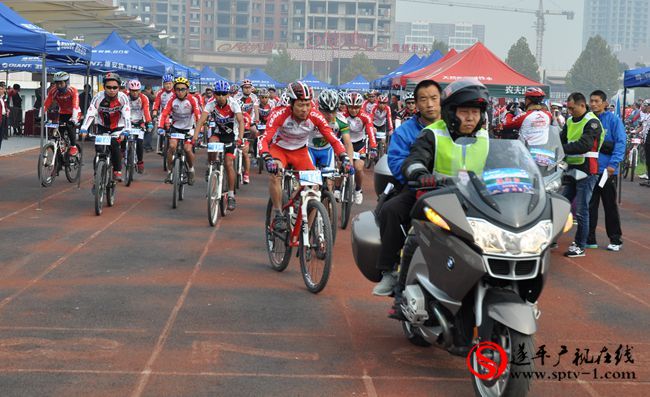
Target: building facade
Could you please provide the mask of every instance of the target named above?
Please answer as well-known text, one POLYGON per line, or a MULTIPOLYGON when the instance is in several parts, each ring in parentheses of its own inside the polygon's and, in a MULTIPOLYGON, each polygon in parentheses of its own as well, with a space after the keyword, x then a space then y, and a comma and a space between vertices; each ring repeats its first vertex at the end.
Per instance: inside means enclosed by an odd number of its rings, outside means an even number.
POLYGON ((461 51, 472 46, 476 42, 485 42, 485 25, 481 25, 465 23, 448 24, 438 23, 420 22, 397 22, 395 30, 395 41, 400 44, 432 46, 433 41, 441 41, 447 44, 451 48, 461 51))
POLYGON ((650 16, 650 2, 646 0, 590 0, 584 2, 583 37, 583 49, 591 37, 599 35, 605 39, 614 52, 628 51, 650 46, 650 29, 648 29, 648 20, 650 16))

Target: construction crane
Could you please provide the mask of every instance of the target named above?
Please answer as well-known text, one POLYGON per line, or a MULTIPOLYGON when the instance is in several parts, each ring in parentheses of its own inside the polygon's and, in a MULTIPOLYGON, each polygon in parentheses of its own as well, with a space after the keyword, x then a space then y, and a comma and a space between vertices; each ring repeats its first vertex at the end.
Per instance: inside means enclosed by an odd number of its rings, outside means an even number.
POLYGON ((504 6, 485 5, 463 2, 455 2, 432 0, 406 0, 407 2, 460 7, 479 9, 502 11, 522 13, 533 14, 536 16, 536 21, 534 26, 536 30, 536 52, 535 56, 538 63, 541 66, 543 50, 543 40, 545 29, 545 16, 566 16, 567 20, 573 20, 575 14, 573 11, 559 10, 545 10, 543 4, 543 0, 539 0, 539 5, 537 9, 528 9, 515 7, 515 8, 504 6))

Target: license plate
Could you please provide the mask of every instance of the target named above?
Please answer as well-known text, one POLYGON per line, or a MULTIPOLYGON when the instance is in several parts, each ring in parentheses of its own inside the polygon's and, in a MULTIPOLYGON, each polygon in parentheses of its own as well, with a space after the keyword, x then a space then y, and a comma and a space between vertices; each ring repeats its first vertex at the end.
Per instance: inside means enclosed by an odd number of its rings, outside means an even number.
POLYGON ((358 152, 354 152, 353 155, 353 159, 356 160, 360 160, 361 158, 360 154, 358 152))
POLYGON ((385 139, 386 137, 386 133, 384 132, 377 132, 376 134, 376 138, 379 139, 385 139))
POLYGON ((59 124, 53 123, 47 123, 45 126, 45 128, 58 128, 59 126, 59 124))
POLYGON ((300 183, 303 186, 322 185, 322 178, 320 170, 311 170, 309 171, 299 171, 299 175, 300 183))
POLYGON ((223 152, 225 147, 224 143, 218 142, 209 142, 208 145, 208 151, 209 153, 214 152, 223 152))
POLYGON ((111 141, 111 136, 107 135, 97 135, 95 138, 95 145, 110 145, 111 141))
POLYGON ((632 138, 631 141, 632 144, 641 144, 642 140, 643 139, 637 138, 632 138))
POLYGON ((186 139, 186 134, 180 133, 173 133, 169 136, 173 139, 178 139, 182 140, 186 139))

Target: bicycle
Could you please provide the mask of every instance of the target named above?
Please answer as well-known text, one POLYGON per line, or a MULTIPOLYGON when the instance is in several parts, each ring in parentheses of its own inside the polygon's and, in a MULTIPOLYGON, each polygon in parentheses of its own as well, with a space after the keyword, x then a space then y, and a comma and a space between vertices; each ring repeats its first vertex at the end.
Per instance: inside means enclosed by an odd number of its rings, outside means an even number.
POLYGON ((331 269, 333 240, 330 220, 326 209, 320 201, 321 193, 315 187, 322 184, 322 176, 320 171, 297 171, 284 169, 283 174, 283 205, 282 210, 289 226, 288 230, 280 232, 275 230, 273 217, 273 205, 270 199, 267 206, 265 226, 266 246, 272 268, 279 272, 284 271, 289 263, 293 247, 298 247, 297 257, 299 257, 302 276, 308 290, 313 293, 318 293, 326 286, 331 269))
POLYGON ((115 139, 121 135, 128 135, 128 131, 119 131, 112 133, 97 133, 95 136, 96 153, 93 161, 95 174, 94 175, 94 183, 93 187, 95 210, 97 216, 101 215, 103 211, 103 204, 105 196, 107 205, 111 207, 115 204, 116 188, 117 185, 112 176, 112 168, 110 152, 111 139, 115 139))
POLYGON ((264 133, 265 131, 266 125, 264 124, 259 124, 258 123, 257 128, 259 135, 255 138, 254 143, 254 153, 253 157, 254 159, 255 157, 258 170, 258 174, 261 174, 265 166, 265 162, 264 161, 260 155, 258 146, 259 140, 264 133))
POLYGON ((630 181, 633 182, 636 168, 637 168, 640 156, 640 149, 639 149, 643 142, 643 140, 639 134, 633 132, 628 135, 628 140, 625 159, 622 166, 623 179, 626 179, 630 174, 630 181))
POLYGON ((376 130, 377 152, 377 157, 373 160, 372 161, 376 164, 381 156, 382 156, 386 153, 387 147, 387 135, 386 131, 382 131, 376 130))
MULTIPOLYGON (((52 123, 45 124, 46 132, 52 129, 51 138, 44 145, 41 149, 38 160, 38 177, 43 187, 49 187, 54 181, 60 170, 64 167, 67 180, 71 183, 78 182, 81 173, 82 159, 82 153, 80 144, 75 144, 77 150, 77 154, 73 156, 69 155, 70 142, 67 134, 60 135, 59 129, 62 124, 52 123)), ((73 128, 69 125, 68 128, 73 128)))
MULTIPOLYGON (((243 181, 243 169, 244 171, 243 162, 243 155, 242 146, 236 145, 234 153, 234 164, 233 164, 235 172, 235 185, 233 191, 236 193, 243 181)), ((245 138, 244 137, 243 142, 245 142, 249 139, 245 138)))
POLYGON ((173 187, 172 208, 176 209, 178 205, 178 202, 184 200, 184 193, 185 185, 188 184, 188 172, 189 168, 186 161, 186 156, 184 146, 185 141, 187 140, 187 136, 190 136, 194 133, 190 130, 187 134, 172 132, 170 134, 170 139, 177 139, 177 146, 172 158, 172 183, 173 187))
POLYGON ((365 138, 365 150, 364 154, 359 158, 364 161, 364 167, 365 169, 369 169, 374 165, 372 160, 369 155, 370 151, 370 144, 369 139, 365 138))
POLYGON ((137 168, 137 164, 136 147, 138 139, 143 139, 144 135, 144 131, 138 128, 134 128, 128 131, 128 135, 126 137, 124 155, 123 154, 125 169, 124 182, 126 187, 130 186, 133 181, 133 177, 134 173, 137 168))
POLYGON ((341 195, 340 199, 341 205, 340 225, 341 229, 345 230, 349 223, 351 212, 351 208, 354 202, 353 195, 355 187, 355 177, 353 173, 344 173, 340 175, 341 179, 340 189, 341 195))
POLYGON ((334 187, 334 182, 340 175, 337 170, 325 169, 321 169, 321 174, 323 178, 323 188, 321 194, 321 202, 326 209, 331 223, 332 237, 333 245, 336 241, 338 217, 337 204, 334 193, 330 190, 328 181, 331 180, 334 187))
POLYGON ((219 212, 222 216, 226 216, 227 212, 228 188, 228 181, 226 176, 225 178, 224 158, 225 144, 220 142, 209 142, 207 147, 208 149, 208 154, 212 153, 216 153, 216 159, 209 162, 208 169, 207 199, 208 211, 208 219, 211 226, 215 226, 217 223, 219 212))

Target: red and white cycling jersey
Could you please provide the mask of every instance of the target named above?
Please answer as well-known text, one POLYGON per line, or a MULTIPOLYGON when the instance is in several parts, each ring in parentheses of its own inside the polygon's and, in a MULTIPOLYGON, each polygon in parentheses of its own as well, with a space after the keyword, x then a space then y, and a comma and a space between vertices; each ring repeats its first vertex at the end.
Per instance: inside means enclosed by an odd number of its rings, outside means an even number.
POLYGON ((265 105, 259 105, 259 122, 262 124, 266 124, 267 121, 270 114, 274 107, 271 103, 270 101, 265 105))
POLYGON ((371 102, 368 100, 364 100, 362 104, 361 110, 366 113, 369 114, 371 114, 372 109, 377 103, 376 99, 375 102, 371 102))
POLYGON ((235 126, 237 125, 236 114, 238 113, 242 113, 239 103, 231 97, 228 97, 227 103, 222 107, 217 104, 216 99, 213 98, 207 102, 204 111, 211 114, 216 126, 215 134, 231 134, 235 133, 235 126))
POLYGON ((344 152, 345 149, 341 142, 337 139, 327 121, 321 113, 312 109, 309 114, 306 120, 299 122, 292 117, 292 111, 291 107, 285 107, 271 113, 267 123, 266 130, 260 140, 260 153, 268 152, 271 144, 276 145, 284 149, 291 150, 299 149, 307 145, 308 141, 315 130, 318 130, 321 134, 332 146, 337 155, 344 152))
POLYGON ((552 116, 550 112, 543 110, 529 110, 515 117, 513 117, 511 113, 506 116, 506 121, 502 128, 507 129, 519 129, 519 139, 523 142, 529 145, 542 145, 547 143, 548 139, 552 116))
POLYGON ((131 114, 131 122, 137 122, 144 121, 148 123, 152 120, 149 108, 149 99, 141 92, 135 100, 129 95, 131 114))
POLYGON ((59 108, 59 114, 68 115, 72 115, 70 121, 77 123, 80 110, 79 105, 79 96, 76 88, 68 86, 64 92, 60 92, 58 89, 54 88, 49 91, 44 104, 46 111, 51 106, 53 101, 56 101, 59 108))
POLYGON ((367 114, 362 111, 355 117, 351 117, 348 112, 345 115, 347 119, 350 130, 350 137, 352 142, 354 143, 364 140, 366 135, 370 141, 370 146, 373 148, 377 146, 375 138, 373 123, 371 117, 367 114))
POLYGON ((205 106, 205 102, 203 96, 199 93, 194 93, 196 94, 191 94, 189 95, 193 95, 196 100, 197 103, 202 110, 205 106))
POLYGON ((87 115, 81 128, 83 130, 87 130, 94 118, 96 124, 112 131, 123 128, 130 129, 131 125, 130 101, 127 95, 119 91, 116 96, 112 98, 105 95, 105 91, 99 91, 92 100, 87 111, 87 115))
POLYGON ((387 131, 393 131, 392 117, 391 110, 389 106, 385 105, 383 111, 379 109, 379 105, 377 103, 372 109, 370 113, 373 119, 373 124, 377 127, 382 127, 387 124, 387 131))
POLYGON ((167 91, 163 89, 160 89, 157 93, 155 98, 154 101, 153 110, 160 112, 162 112, 167 104, 167 103, 174 95, 174 94, 173 90, 167 91))
POLYGON ((199 118, 201 111, 194 97, 188 94, 183 100, 180 99, 175 96, 168 101, 161 115, 159 123, 159 128, 164 128, 166 122, 171 114, 172 119, 172 126, 177 129, 186 130, 191 129, 199 118))
POLYGON ((244 96, 242 92, 241 92, 236 95, 235 99, 241 103, 241 107, 242 111, 253 115, 254 106, 259 104, 259 100, 257 96, 251 93, 249 96, 244 96))

